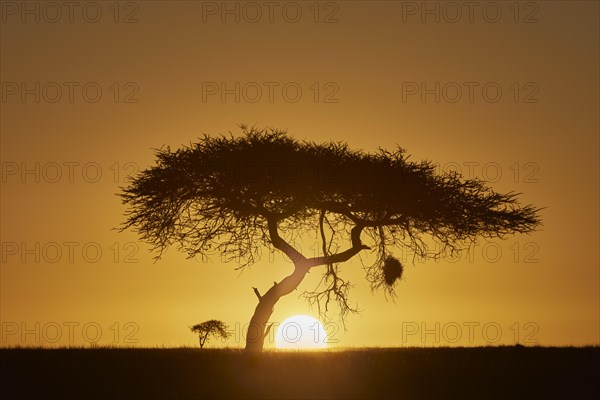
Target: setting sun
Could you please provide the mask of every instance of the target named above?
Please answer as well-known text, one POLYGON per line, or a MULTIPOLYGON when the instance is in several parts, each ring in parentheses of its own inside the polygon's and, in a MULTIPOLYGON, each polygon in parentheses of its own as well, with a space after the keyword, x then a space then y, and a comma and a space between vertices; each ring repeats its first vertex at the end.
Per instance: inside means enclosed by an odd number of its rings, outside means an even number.
POLYGON ((312 349, 325 348, 327 341, 327 335, 324 327, 318 319, 305 315, 295 315, 283 321, 277 328, 275 339, 276 348, 281 349, 312 349))

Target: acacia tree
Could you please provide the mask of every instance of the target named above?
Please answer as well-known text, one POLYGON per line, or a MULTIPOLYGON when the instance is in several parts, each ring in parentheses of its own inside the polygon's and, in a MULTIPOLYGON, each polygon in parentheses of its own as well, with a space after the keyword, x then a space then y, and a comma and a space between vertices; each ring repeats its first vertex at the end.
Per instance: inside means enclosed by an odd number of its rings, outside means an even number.
POLYGON ((248 328, 246 346, 247 351, 261 351, 270 326, 268 322, 277 301, 297 288, 309 271, 322 266, 323 277, 318 288, 304 294, 309 301, 318 305, 320 312, 327 312, 331 302, 337 303, 342 317, 356 309, 348 301, 350 283, 340 276, 340 264, 363 252, 372 253, 372 263, 362 264, 372 289, 381 288, 393 295, 394 285, 402 274, 403 265, 392 257, 391 250, 404 246, 412 250, 416 256, 429 257, 451 254, 480 237, 502 237, 508 234, 531 232, 540 222, 537 209, 530 205, 520 206, 515 193, 498 194, 479 179, 463 179, 457 172, 437 173, 434 164, 428 161, 412 162, 401 147, 391 151, 380 149, 374 153, 352 150, 344 143, 318 143, 296 140, 283 131, 269 128, 261 129, 241 125, 242 136, 201 137, 197 142, 173 151, 167 147, 156 151, 156 165, 140 172, 120 193, 127 208, 122 229, 131 228, 139 233, 141 239, 151 244, 158 260, 168 246, 174 245, 189 256, 219 254, 237 261, 240 269, 257 261, 264 247, 282 252, 293 264, 293 272, 269 288, 263 295, 255 288, 258 302, 248 328), (320 239, 320 253, 310 257, 299 250, 302 233, 315 232, 320 239), (431 252, 431 242, 436 242, 437 251, 431 252))
POLYGON ((224 322, 217 320, 210 320, 199 324, 193 325, 190 329, 193 333, 197 333, 199 337, 199 342, 200 348, 204 348, 203 347, 206 341, 209 336, 218 337, 225 339, 229 338, 229 334, 227 331, 227 326, 224 322))

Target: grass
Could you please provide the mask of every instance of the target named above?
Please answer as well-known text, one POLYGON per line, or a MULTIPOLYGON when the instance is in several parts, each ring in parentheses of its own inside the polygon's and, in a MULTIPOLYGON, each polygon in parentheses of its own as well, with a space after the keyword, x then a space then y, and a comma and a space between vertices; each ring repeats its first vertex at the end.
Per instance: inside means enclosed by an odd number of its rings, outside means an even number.
POLYGON ((225 349, 96 348, 31 349, 25 348, 0 349, 1 385, 0 398, 121 399, 256 398, 462 398, 596 398, 600 393, 598 364, 600 347, 580 347, 508 347, 360 349, 317 352, 294 352, 268 351, 256 357, 248 357, 240 350, 225 349))

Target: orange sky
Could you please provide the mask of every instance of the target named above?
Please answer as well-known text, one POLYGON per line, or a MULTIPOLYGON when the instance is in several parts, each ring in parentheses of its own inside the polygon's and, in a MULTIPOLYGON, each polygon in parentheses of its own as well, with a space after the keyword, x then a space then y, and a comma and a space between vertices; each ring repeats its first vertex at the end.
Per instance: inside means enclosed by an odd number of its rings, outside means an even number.
MULTIPOLYGON (((445 170, 459 166, 466 176, 490 179, 497 190, 522 192, 521 201, 541 206, 544 226, 539 232, 481 244, 461 259, 410 264, 411 257, 400 249, 395 253, 409 264, 395 302, 387 302, 382 293, 371 293, 357 259, 343 266, 344 276, 356 285, 351 294, 363 313, 349 318, 345 332, 335 320, 327 327, 338 346, 467 345, 538 343, 544 345, 599 344, 599 219, 599 6, 597 2, 483 2, 472 10, 459 1, 457 9, 438 2, 394 2, 280 2, 271 9, 258 1, 258 9, 243 3, 139 1, 112 6, 113 2, 83 3, 75 8, 47 6, 42 2, 3 2, 1 12, 1 159, 2 163, 0 304, 2 331, 0 346, 61 345, 195 345, 196 339, 186 327, 214 317, 240 329, 227 345, 242 346, 241 328, 248 322, 257 300, 250 287, 267 288, 292 270, 282 256, 267 257, 241 274, 215 257, 208 262, 189 260, 172 248, 157 264, 133 232, 116 233, 124 210, 116 194, 128 174, 152 165, 154 148, 186 144, 202 134, 236 132, 238 122, 285 128, 297 139, 343 141, 367 151, 401 145, 416 159, 432 159, 445 170)), ((279 322, 296 313, 316 315, 295 293, 279 302, 272 319, 279 322)), ((313 289, 319 275, 313 271, 297 292, 313 289)))

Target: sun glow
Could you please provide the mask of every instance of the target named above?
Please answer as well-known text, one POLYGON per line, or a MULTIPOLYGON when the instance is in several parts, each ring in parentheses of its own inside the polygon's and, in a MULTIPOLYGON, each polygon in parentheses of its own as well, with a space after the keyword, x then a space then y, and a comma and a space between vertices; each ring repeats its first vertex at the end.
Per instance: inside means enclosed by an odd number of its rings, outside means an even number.
POLYGON ((327 347, 327 335, 324 327, 318 319, 305 315, 295 315, 286 319, 278 326, 275 337, 275 344, 277 349, 318 349, 327 347))

